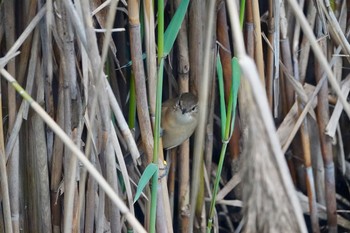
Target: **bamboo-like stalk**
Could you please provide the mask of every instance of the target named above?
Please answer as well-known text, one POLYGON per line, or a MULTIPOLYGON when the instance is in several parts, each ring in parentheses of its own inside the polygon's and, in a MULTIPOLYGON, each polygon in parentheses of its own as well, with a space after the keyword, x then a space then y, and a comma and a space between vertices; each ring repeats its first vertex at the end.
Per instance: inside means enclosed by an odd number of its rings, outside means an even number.
POLYGON ((190 88, 191 92, 198 96, 198 91, 199 85, 198 80, 202 78, 203 58, 203 46, 204 42, 203 38, 202 15, 202 1, 198 0, 194 0, 190 2, 188 11, 189 21, 189 55, 190 61, 189 59, 191 69, 190 72, 190 88))
MULTIPOLYGON (((307 193, 309 200, 310 215, 311 219, 312 231, 315 232, 320 232, 317 213, 316 195, 315 191, 314 180, 311 161, 311 153, 309 135, 308 128, 307 124, 308 124, 307 118, 305 118, 301 126, 300 131, 302 145, 303 149, 304 163, 306 171, 306 185, 307 193)), ((298 108, 300 113, 302 110, 302 104, 301 106, 300 102, 298 108)))
MULTIPOLYGON (((191 204, 191 211, 189 229, 192 230, 194 225, 195 211, 195 207, 197 200, 198 191, 199 189, 198 184, 200 183, 201 171, 203 168, 203 155, 202 150, 204 143, 204 139, 207 117, 207 104, 208 94, 210 79, 209 77, 210 73, 210 64, 209 66, 210 58, 210 48, 212 45, 212 41, 213 39, 212 34, 214 26, 214 15, 215 1, 210 1, 208 9, 208 25, 206 33, 206 38, 204 54, 204 63, 205 71, 201 74, 200 72, 199 75, 203 75, 200 85, 198 89, 199 109, 199 115, 198 124, 195 135, 194 154, 193 162, 192 175, 192 184, 190 204, 191 204)), ((191 1, 192 4, 196 3, 198 6, 198 1, 191 1)), ((190 50, 190 60, 192 55, 190 50)), ((190 63, 192 68, 194 66, 190 63)), ((191 13, 191 7, 190 9, 190 15, 191 13)), ((190 44, 191 47, 191 41, 190 44)))
POLYGON ((156 44, 155 33, 155 27, 154 16, 153 1, 148 0, 143 2, 145 17, 144 23, 145 29, 145 41, 147 58, 147 75, 148 79, 147 82, 150 112, 153 117, 155 115, 156 99, 156 94, 157 70, 156 44))
MULTIPOLYGON (((327 135, 325 133, 326 126, 329 120, 328 88, 328 83, 324 81, 318 96, 317 115, 317 120, 319 128, 319 132, 321 145, 321 149, 324 165, 325 173, 325 186, 327 214, 328 228, 329 232, 337 232, 337 220, 336 213, 337 207, 336 203, 335 180, 335 169, 334 167, 333 156, 331 138, 327 135)), ((315 64, 315 77, 317 82, 321 81, 323 70, 322 66, 318 61, 315 64)), ((320 47, 326 52, 326 40, 320 40, 320 47)))
MULTIPOLYGON (((179 214, 178 218, 179 224, 179 231, 184 232, 189 232, 189 202, 190 192, 189 194, 190 186, 190 159, 189 138, 179 146, 178 153, 178 160, 177 164, 179 181, 179 192, 178 196, 179 200, 178 208, 179 214)), ((188 18, 186 15, 182 24, 176 41, 178 50, 178 65, 177 70, 178 76, 179 92, 184 93, 189 91, 190 62, 189 61, 189 40, 187 35, 188 31, 188 18)), ((177 9, 181 1, 177 0, 174 3, 174 7, 177 9)))
POLYGON ((149 117, 145 79, 145 73, 143 65, 142 54, 141 37, 140 33, 139 10, 139 5, 137 0, 133 0, 128 2, 128 6, 130 31, 130 39, 132 64, 135 77, 136 92, 137 106, 137 112, 140 126, 142 141, 145 147, 145 151, 147 156, 147 160, 149 163, 152 159, 153 146, 153 137, 151 123, 149 117))

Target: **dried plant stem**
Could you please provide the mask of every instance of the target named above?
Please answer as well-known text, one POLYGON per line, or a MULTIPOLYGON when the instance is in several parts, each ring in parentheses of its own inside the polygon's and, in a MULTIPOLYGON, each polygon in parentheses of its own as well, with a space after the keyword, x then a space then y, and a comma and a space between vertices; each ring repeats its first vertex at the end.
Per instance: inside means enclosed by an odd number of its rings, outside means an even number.
POLYGON ((2 206, 3 214, 4 218, 4 222, 5 232, 7 233, 11 233, 13 232, 12 228, 10 200, 9 195, 8 180, 6 166, 6 157, 4 145, 3 123, 2 118, 3 120, 2 107, 2 98, 0 94, 0 182, 1 186, 2 206))
MULTIPOLYGON (((178 153, 178 160, 177 164, 179 180, 179 209, 179 215, 178 219, 180 223, 179 224, 179 230, 182 232, 190 232, 189 226, 190 196, 190 159, 189 138, 179 146, 178 153)), ((176 41, 178 49, 178 67, 177 69, 178 73, 179 93, 189 92, 189 73, 190 69, 189 54, 189 43, 187 34, 188 26, 187 17, 186 15, 181 27, 176 41)), ((177 0, 174 3, 176 10, 179 5, 181 1, 177 0)))
POLYGON ((36 113, 32 118, 32 128, 34 137, 37 142, 36 144, 33 143, 34 150, 33 159, 34 161, 38 179, 36 185, 39 191, 37 193, 37 197, 39 201, 38 204, 38 210, 40 218, 39 223, 41 228, 44 232, 51 233, 52 231, 51 216, 47 213, 51 213, 50 202, 49 174, 48 168, 47 153, 47 147, 45 137, 45 128, 44 123, 40 117, 36 113))
POLYGON ((262 97, 266 95, 265 94, 258 80, 258 74, 253 61, 246 55, 242 34, 239 28, 239 21, 236 13, 237 9, 235 3, 231 1, 227 1, 232 29, 232 35, 236 43, 235 42, 238 57, 244 76, 250 81, 251 94, 255 102, 263 124, 264 130, 267 135, 268 145, 269 145, 274 159, 277 165, 278 173, 285 191, 285 195, 290 203, 293 212, 289 213, 295 218, 297 226, 294 226, 301 232, 307 232, 306 227, 301 212, 299 203, 294 193, 294 188, 289 174, 284 171, 288 170, 275 132, 276 132, 269 109, 267 99, 262 97))
POLYGON ((65 144, 87 169, 91 175, 100 185, 111 199, 118 207, 123 215, 124 214, 129 223, 133 225, 134 229, 138 232, 146 232, 143 228, 141 224, 137 221, 134 215, 130 213, 128 209, 121 199, 115 194, 113 190, 110 186, 101 175, 80 150, 71 140, 65 133, 45 111, 41 108, 39 104, 34 101, 19 85, 16 81, 5 69, 1 69, 0 71, 3 76, 8 82, 12 84, 25 100, 28 101, 33 110, 37 112, 46 123, 65 144))
POLYGON ((147 72, 148 82, 147 80, 148 87, 148 91, 150 112, 153 117, 155 115, 156 97, 155 92, 156 94, 157 71, 157 63, 156 50, 155 27, 154 16, 153 1, 148 0, 143 2, 144 6, 145 18, 145 41, 147 57, 147 72))
POLYGON ((190 74, 190 88, 191 92, 198 96, 198 91, 199 85, 198 80, 202 78, 203 60, 203 45, 204 41, 203 39, 202 14, 202 0, 194 0, 190 2, 188 14, 189 18, 189 54, 191 71, 190 74))
MULTIPOLYGON (((191 204, 191 213, 190 220, 189 229, 192 230, 194 225, 195 212, 195 208, 197 201, 197 197, 199 189, 198 185, 200 184, 201 171, 203 168, 203 151, 204 139, 207 117, 207 113, 208 91, 210 80, 210 76, 209 78, 211 68, 210 63, 210 53, 213 39, 212 34, 214 26, 214 17, 215 1, 210 1, 210 4, 208 8, 208 25, 206 33, 206 38, 204 54, 204 66, 206 70, 202 73, 198 73, 198 75, 202 75, 200 86, 198 89, 199 105, 199 114, 198 124, 195 135, 194 153, 192 176, 192 184, 190 204, 191 204)), ((192 1, 192 4, 195 3, 199 4, 199 1, 192 1)), ((197 67, 201 68, 202 66, 197 67)), ((190 55, 191 57, 191 50, 190 55)))
POLYGON ((129 19, 130 31, 130 38, 131 52, 132 64, 135 77, 136 92, 137 106, 137 112, 140 126, 142 141, 145 147, 145 151, 147 156, 147 162, 152 161, 153 147, 153 136, 151 124, 149 117, 149 112, 148 108, 146 87, 145 80, 145 73, 143 64, 142 53, 141 36, 140 32, 139 11, 139 6, 137 0, 132 0, 128 2, 129 19))
MULTIPOLYGON (((20 183, 19 176, 19 140, 18 135, 15 139, 14 149, 10 152, 10 156, 7 162, 7 166, 10 202, 11 207, 12 225, 14 232, 19 232, 20 228, 19 218, 20 214, 19 199, 19 187, 20 183)), ((7 50, 10 51, 12 46, 15 42, 15 3, 12 1, 5 1, 4 4, 5 11, 4 12, 4 18, 6 45, 7 50)), ((16 93, 9 83, 7 90, 8 112, 8 130, 10 133, 13 129, 16 117, 17 108, 16 97, 16 93)), ((15 59, 11 59, 7 64, 7 68, 9 73, 14 76, 16 73, 15 59)))
POLYGON ((320 63, 324 68, 324 70, 327 75, 328 80, 344 107, 344 109, 348 116, 350 117, 350 106, 347 102, 345 98, 342 94, 338 84, 334 76, 326 58, 323 54, 312 31, 312 30, 305 17, 296 0, 288 0, 289 3, 295 14, 297 19, 298 19, 303 30, 305 34, 308 38, 316 58, 317 58, 320 63))
MULTIPOLYGON (((308 124, 307 118, 305 118, 301 126, 300 131, 301 139, 303 150, 304 159, 304 163, 306 171, 306 184, 307 192, 309 200, 309 204, 311 220, 312 228, 313 232, 320 232, 320 228, 319 227, 317 210, 316 197, 315 188, 314 183, 315 185, 314 178, 312 168, 311 160, 311 156, 310 141, 308 129, 307 123, 308 124)), ((300 103, 298 107, 300 113, 302 111, 302 107, 300 103)))
MULTIPOLYGON (((335 180, 335 168, 333 160, 333 155, 331 139, 325 132, 326 126, 329 121, 329 116, 328 91, 328 82, 323 82, 318 96, 317 115, 317 120, 319 128, 320 141, 321 145, 321 150, 324 164, 325 174, 325 186, 327 214, 328 226, 328 230, 332 233, 337 232, 337 220, 336 213, 337 207, 336 203, 335 180)), ((315 64, 315 77, 317 82, 321 81, 323 70, 322 66, 318 61, 315 64)), ((326 52, 326 40, 322 40, 319 42, 321 48, 326 52)))
POLYGON ((253 20, 254 24, 254 28, 255 48, 255 60, 259 74, 259 76, 263 86, 265 87, 266 83, 265 82, 265 70, 264 63, 263 50, 261 32, 259 5, 259 1, 255 1, 253 0, 252 2, 253 20))

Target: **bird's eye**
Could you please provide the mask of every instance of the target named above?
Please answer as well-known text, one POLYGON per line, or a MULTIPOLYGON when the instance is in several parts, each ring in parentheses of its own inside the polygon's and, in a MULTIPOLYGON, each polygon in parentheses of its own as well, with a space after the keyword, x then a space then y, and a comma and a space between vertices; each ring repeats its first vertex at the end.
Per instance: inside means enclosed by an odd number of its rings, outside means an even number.
POLYGON ((191 111, 195 111, 197 108, 197 106, 193 106, 191 110, 191 111))

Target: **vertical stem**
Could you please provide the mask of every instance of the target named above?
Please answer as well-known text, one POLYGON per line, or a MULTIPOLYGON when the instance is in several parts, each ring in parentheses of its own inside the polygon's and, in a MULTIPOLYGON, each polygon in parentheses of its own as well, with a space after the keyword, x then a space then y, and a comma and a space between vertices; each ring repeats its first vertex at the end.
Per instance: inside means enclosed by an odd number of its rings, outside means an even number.
POLYGON ((0 92, 0 181, 1 187, 2 203, 2 207, 4 218, 5 232, 8 233, 12 233, 11 211, 10 206, 9 192, 8 185, 8 181, 6 167, 6 157, 4 145, 3 128, 3 123, 2 118, 3 120, 2 107, 2 97, 0 92))
MULTIPOLYGON (((327 215, 328 226, 329 232, 333 233, 337 231, 336 199, 335 184, 335 171, 333 159, 333 153, 332 149, 331 138, 325 134, 326 125, 329 121, 329 115, 328 92, 328 83, 324 81, 318 96, 318 103, 316 111, 317 115, 317 120, 319 127, 319 131, 321 146, 321 151, 324 163, 325 173, 325 183, 327 215)), ((316 66, 316 81, 319 83, 322 77, 323 70, 322 66, 319 62, 315 62, 316 66)), ((320 40, 320 46, 325 52, 326 46, 326 40, 320 40)))

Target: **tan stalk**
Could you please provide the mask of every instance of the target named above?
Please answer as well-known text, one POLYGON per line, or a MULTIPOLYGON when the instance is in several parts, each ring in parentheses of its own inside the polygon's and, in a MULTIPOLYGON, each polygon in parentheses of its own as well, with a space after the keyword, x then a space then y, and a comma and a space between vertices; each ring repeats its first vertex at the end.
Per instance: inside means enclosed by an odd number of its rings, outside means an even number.
MULTIPOLYGON (((178 196, 179 200, 178 209, 179 216, 177 217, 179 221, 179 230, 182 232, 189 232, 189 215, 190 207, 189 203, 190 191, 190 160, 189 139, 184 142, 180 146, 178 150, 178 160, 177 165, 179 181, 179 192, 178 196)), ((190 73, 189 48, 188 27, 188 16, 186 15, 180 29, 176 42, 178 50, 178 66, 177 71, 178 75, 179 93, 189 92, 189 79, 190 73)), ((176 10, 179 5, 181 1, 177 0, 174 3, 176 10)))
MULTIPOLYGON (((276 170, 274 171, 279 178, 284 191, 282 197, 280 197, 281 193, 275 193, 274 197, 277 198, 276 203, 279 203, 278 211, 282 211, 284 208, 284 214, 287 214, 288 224, 290 228, 290 233, 293 228, 298 232, 307 232, 299 204, 296 196, 294 193, 294 187, 291 180, 290 175, 287 171, 287 166, 284 160, 282 152, 279 144, 271 114, 269 108, 267 98, 264 98, 265 93, 260 83, 258 74, 254 62, 246 54, 241 31, 239 29, 239 20, 237 14, 237 8, 234 2, 230 1, 227 1, 229 11, 232 30, 232 35, 235 41, 235 47, 241 68, 245 78, 249 79, 251 89, 247 88, 245 90, 247 97, 251 99, 248 106, 257 113, 260 117, 254 117, 254 113, 250 112, 251 116, 250 120, 261 121, 254 125, 255 128, 249 127, 258 141, 260 137, 265 137, 260 142, 259 147, 251 148, 252 152, 258 154, 264 151, 261 147, 262 145, 269 150, 272 156, 270 159, 264 158, 264 162, 267 165, 272 162, 276 165, 276 170), (280 198, 286 198, 288 204, 284 201, 277 201, 280 198), (261 132, 257 132, 261 126, 261 132), (279 204, 285 204, 283 207, 279 204), (265 135, 262 136, 263 131, 265 135)), ((259 233, 259 225, 257 227, 253 218, 253 227, 251 232, 255 232, 255 228, 259 233)), ((286 223, 279 226, 284 227, 284 231, 288 232, 286 223)), ((271 219, 277 224, 275 229, 279 229, 278 226, 281 222, 276 223, 276 219, 271 219)), ((247 207, 254 203, 254 199, 251 199, 253 203, 246 202, 247 207)), ((255 200, 269 200, 261 197, 255 200)), ((276 188, 276 185, 271 186, 267 189, 276 188)), ((254 166, 258 161, 250 164, 254 166)), ((264 207, 270 204, 264 203, 264 207)), ((277 214, 275 211, 270 212, 271 213, 277 214)), ((262 211, 260 217, 264 215, 262 211)), ((263 226, 266 222, 262 221, 263 226)), ((282 213, 277 215, 280 217, 282 213)), ((248 225, 249 220, 246 219, 248 225)), ((256 207, 250 206, 253 208, 258 208, 256 207)), ((248 121, 249 124, 253 123, 248 121)), ((245 229, 249 232, 248 228, 245 229)))
MULTIPOLYGON (((11 216, 19 216, 20 212, 19 195, 19 183, 20 185, 19 176, 19 139, 20 138, 16 137, 14 147, 7 162, 7 168, 9 187, 9 192, 11 208, 11 216)), ((16 29, 15 25, 16 21, 19 23, 15 16, 15 1, 4 1, 4 20, 4 28, 6 44, 6 50, 9 51, 15 42, 16 33, 15 30, 16 29)), ((17 110, 16 95, 16 91, 8 83, 7 94, 7 105, 8 113, 8 132, 12 131, 14 126, 17 110)), ((16 67, 15 58, 7 63, 7 70, 12 76, 16 76, 16 67)), ((15 217, 17 218, 12 218, 12 224, 14 232, 19 232, 20 228, 19 217, 15 217)))
POLYGON ((119 208, 122 214, 124 214, 126 218, 133 226, 137 232, 146 232, 141 225, 136 219, 135 216, 130 213, 128 209, 120 198, 115 194, 113 190, 96 169, 79 149, 64 132, 45 111, 41 108, 39 104, 34 101, 19 85, 16 81, 5 69, 1 69, 0 72, 8 82, 12 84, 15 89, 19 92, 26 101, 28 101, 33 110, 37 112, 45 122, 65 144, 87 169, 91 175, 100 185, 104 189, 106 193, 111 199, 119 208))
POLYGON ((137 112, 140 126, 142 141, 145 147, 145 151, 147 156, 147 162, 152 161, 153 149, 153 136, 151 124, 149 117, 148 103, 147 101, 146 80, 142 56, 142 49, 140 29, 139 12, 139 5, 137 0, 132 0, 128 2, 128 6, 130 31, 130 38, 131 54, 133 71, 135 76, 136 93, 137 107, 137 112))
MULTIPOLYGON (((324 164, 325 174, 325 183, 326 203, 327 211, 328 231, 332 233, 337 232, 337 219, 336 215, 337 207, 336 201, 335 178, 335 166, 333 160, 332 142, 330 137, 327 135, 325 133, 326 126, 329 121, 328 87, 328 83, 324 81, 318 96, 317 115, 317 120, 319 128, 319 132, 321 145, 321 150, 324 164)), ((315 77, 317 82, 320 82, 324 70, 319 62, 315 62, 315 77)), ((326 40, 320 40, 319 44, 323 51, 326 52, 326 40)))
POLYGON ((255 1, 253 0, 252 3, 253 16, 254 28, 255 48, 255 60, 259 74, 259 76, 263 86, 265 87, 266 83, 265 82, 265 72, 264 61, 263 50, 261 33, 261 29, 260 22, 261 24, 260 18, 259 5, 259 1, 255 1))

